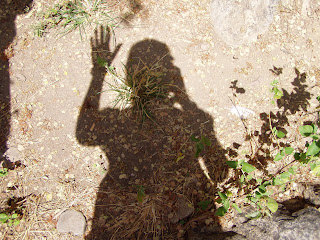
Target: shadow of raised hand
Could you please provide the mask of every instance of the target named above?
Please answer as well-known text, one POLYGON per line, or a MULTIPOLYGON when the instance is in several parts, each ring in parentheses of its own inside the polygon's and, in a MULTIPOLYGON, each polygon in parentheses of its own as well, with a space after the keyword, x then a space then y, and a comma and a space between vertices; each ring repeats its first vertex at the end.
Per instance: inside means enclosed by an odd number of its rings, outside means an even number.
MULTIPOLYGON (((91 71, 92 75, 92 79, 80 110, 80 113, 78 119, 76 133, 78 141, 82 144, 87 145, 99 145, 99 139, 93 139, 87 134, 92 126, 91 133, 94 134, 94 127, 98 121, 97 119, 100 113, 99 106, 101 93, 106 70, 105 65, 110 66, 115 57, 120 49, 121 44, 117 46, 113 52, 110 49, 110 29, 105 29, 101 26, 99 30, 95 30, 94 37, 91 38, 91 50, 93 67, 91 71)), ((102 134, 95 134, 99 136, 102 134)))
POLYGON ((110 29, 105 29, 102 25, 98 31, 96 28, 94 37, 91 38, 91 47, 92 51, 91 51, 93 66, 96 67, 101 67, 106 64, 110 66, 113 60, 117 54, 120 49, 122 44, 117 45, 117 46, 113 52, 111 52, 110 47, 110 37, 111 39, 110 33, 110 29))

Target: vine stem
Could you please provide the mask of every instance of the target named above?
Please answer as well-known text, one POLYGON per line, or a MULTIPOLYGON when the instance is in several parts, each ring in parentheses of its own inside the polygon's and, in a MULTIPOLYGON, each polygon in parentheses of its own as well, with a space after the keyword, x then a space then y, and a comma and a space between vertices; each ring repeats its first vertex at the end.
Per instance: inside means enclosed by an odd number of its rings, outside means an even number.
POLYGON ((269 125, 274 141, 275 139, 280 150, 281 147, 278 140, 273 131, 271 119, 270 111, 269 110, 268 117, 269 121, 269 125))
MULTIPOLYGON (((249 130, 245 123, 243 118, 242 118, 240 113, 233 100, 228 96, 229 99, 237 111, 240 119, 245 129, 248 136, 250 136, 250 139, 254 139, 249 131, 249 130)), ((252 154, 250 155, 253 155, 254 151, 251 140, 250 142, 250 145, 252 154)), ((257 147, 257 143, 254 141, 256 145, 257 147)))

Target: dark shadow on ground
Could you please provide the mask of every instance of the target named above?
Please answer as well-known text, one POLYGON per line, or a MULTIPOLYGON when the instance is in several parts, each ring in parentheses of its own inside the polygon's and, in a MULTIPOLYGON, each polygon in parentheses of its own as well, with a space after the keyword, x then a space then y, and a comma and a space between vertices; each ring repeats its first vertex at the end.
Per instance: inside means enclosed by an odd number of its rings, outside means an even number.
POLYGON ((245 93, 245 89, 244 88, 240 88, 237 86, 238 82, 238 80, 235 80, 231 82, 231 84, 230 88, 233 89, 233 95, 236 96, 238 94, 243 94, 245 93))
MULTIPOLYGON (((306 73, 302 73, 295 67, 295 72, 296 76, 293 81, 292 84, 294 88, 290 93, 286 90, 282 88, 283 96, 277 100, 276 104, 279 109, 277 112, 272 112, 268 113, 266 112, 260 113, 260 118, 263 122, 260 131, 256 131, 253 135, 257 137, 259 146, 260 146, 250 163, 251 163, 262 171, 269 160, 273 160, 273 154, 270 153, 270 147, 276 147, 277 143, 273 139, 272 132, 270 128, 270 124, 278 130, 279 130, 287 134, 286 127, 291 125, 287 116, 295 114, 299 112, 306 112, 307 108, 310 104, 311 96, 310 92, 307 91, 308 86, 306 83, 306 73)), ((282 73, 282 69, 274 67, 271 71, 277 76, 282 73)), ((279 139, 279 143, 281 147, 286 147, 288 146, 284 137, 284 141, 281 139, 279 139)))
MULTIPOLYGON (((128 0, 129 10, 129 11, 124 14, 121 18, 123 19, 125 24, 129 26, 131 26, 131 22, 134 18, 137 15, 143 11, 144 11, 144 6, 143 8, 142 0, 128 0)), ((146 15, 146 12, 145 13, 146 15)))
POLYGON ((17 15, 25 13, 27 8, 30 9, 33 0, 15 0, 11 1, 1 0, 0 3, 0 71, 0 137, 0 163, 2 163, 4 167, 10 168, 14 168, 14 166, 4 155, 7 149, 7 143, 10 132, 11 111, 10 80, 10 74, 9 63, 10 59, 13 55, 13 50, 10 45, 15 37, 16 33, 15 18, 16 20, 17 15))
MULTIPOLYGON (((194 144, 190 139, 191 134, 208 137, 212 141, 212 146, 201 153, 214 182, 222 181, 227 172, 225 161, 224 151, 215 136, 212 117, 200 109, 185 93, 185 87, 179 69, 174 65, 172 56, 168 47, 163 43, 156 40, 146 39, 135 44, 130 51, 126 66, 127 72, 126 82, 133 72, 145 66, 158 66, 159 70, 155 70, 155 74, 164 73, 162 80, 167 87, 167 97, 157 99, 150 104, 150 111, 154 115, 154 120, 146 119, 143 124, 137 119, 131 108, 121 110, 113 108, 100 109, 100 94, 103 90, 103 85, 106 69, 97 64, 98 53, 100 58, 107 59, 107 64, 111 64, 120 47, 119 45, 113 53, 109 50, 109 37, 97 34, 92 40, 92 59, 93 63, 92 78, 88 91, 81 107, 77 125, 76 134, 78 141, 85 146, 99 146, 104 151, 109 162, 109 169, 98 190, 94 215, 92 222, 92 230, 86 239, 109 239, 116 232, 119 240, 121 230, 125 230, 128 234, 125 239, 137 239, 137 235, 128 236, 134 221, 139 222, 138 218, 134 218, 126 224, 125 220, 120 226, 112 225, 113 219, 129 210, 129 206, 137 202, 137 185, 143 185, 146 196, 157 196, 158 201, 154 206, 154 212, 161 206, 163 212, 170 212, 170 203, 177 201, 179 195, 184 195, 196 205, 206 197, 205 192, 212 197, 215 190, 214 186, 208 187, 209 181, 205 178, 197 160, 194 156, 195 152, 194 144), (193 193, 203 189, 203 195, 193 193)), ((164 215, 160 221, 169 222, 168 215, 164 215)), ((146 227, 140 226, 142 231, 147 231, 146 227)), ((143 202, 141 211, 146 208, 143 202)), ((161 229, 162 232, 166 232, 170 229, 161 229)), ((171 224, 174 229, 177 225, 171 224)))

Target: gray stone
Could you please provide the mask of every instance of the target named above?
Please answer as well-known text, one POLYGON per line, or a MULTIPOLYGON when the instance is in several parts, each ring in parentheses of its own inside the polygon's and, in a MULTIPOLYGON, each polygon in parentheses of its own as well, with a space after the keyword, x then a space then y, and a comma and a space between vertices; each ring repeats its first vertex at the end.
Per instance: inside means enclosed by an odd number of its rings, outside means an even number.
POLYGON ((181 196, 177 201, 175 204, 174 208, 175 210, 173 213, 173 218, 172 216, 171 221, 172 223, 176 223, 180 220, 186 218, 192 214, 194 210, 194 208, 192 204, 185 196, 181 196))
MULTIPOLYGON (((258 239, 265 240, 297 240, 295 239, 304 240, 320 240, 320 213, 317 209, 309 207, 311 208, 306 208, 291 214, 285 209, 278 210, 273 216, 272 218, 266 217, 254 220, 250 220, 244 216, 246 214, 240 214, 236 216, 235 223, 236 224, 229 232, 213 231, 206 229, 201 231, 193 229, 189 234, 191 240, 197 240, 245 240, 254 240, 258 239)), ((245 210, 248 214, 251 210, 250 207, 245 210)))
POLYGON ((266 217, 255 220, 250 220, 235 227, 231 230, 246 237, 246 239, 252 240, 257 239, 271 240, 275 239, 284 240, 293 240, 297 239, 302 240, 318 240, 320 235, 320 212, 314 208, 305 208, 291 215, 292 216, 279 212, 281 213, 275 214, 272 218, 266 217))
POLYGON ((320 206, 320 185, 318 184, 316 185, 306 185, 304 186, 303 195, 304 199, 308 200, 308 201, 314 205, 320 206))
POLYGON ((272 23, 278 0, 213 0, 211 4, 211 17, 212 23, 217 34, 230 46, 235 47, 251 43, 257 40, 257 36, 267 31, 270 24, 272 23))
POLYGON ((86 226, 86 220, 82 213, 74 210, 69 209, 69 210, 64 211, 60 216, 58 220, 57 227, 58 232, 65 233, 72 233, 75 235, 79 236, 84 234, 86 226))

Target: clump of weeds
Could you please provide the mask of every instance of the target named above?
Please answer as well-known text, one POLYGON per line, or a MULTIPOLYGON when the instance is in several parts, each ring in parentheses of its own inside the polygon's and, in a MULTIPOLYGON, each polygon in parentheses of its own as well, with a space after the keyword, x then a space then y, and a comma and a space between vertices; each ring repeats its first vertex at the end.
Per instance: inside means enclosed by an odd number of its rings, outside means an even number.
POLYGON ((117 22, 115 17, 112 16, 112 13, 109 9, 107 2, 102 0, 67 0, 54 6, 50 8, 46 11, 40 14, 40 20, 38 24, 34 26, 35 35, 41 37, 50 29, 55 27, 59 27, 62 35, 69 33, 75 30, 79 30, 81 38, 86 32, 86 28, 91 25, 100 25, 111 28, 116 26, 117 22))
POLYGON ((119 106, 122 110, 130 106, 139 119, 143 122, 147 119, 154 119, 149 107, 153 101, 157 99, 166 97, 166 93, 167 85, 163 83, 163 77, 165 73, 161 66, 159 64, 155 64, 149 68, 145 63, 142 67, 137 67, 133 69, 125 69, 126 78, 121 77, 112 66, 106 66, 108 72, 113 79, 113 83, 108 83, 111 91, 116 92, 117 95, 114 101, 114 107, 119 106))

